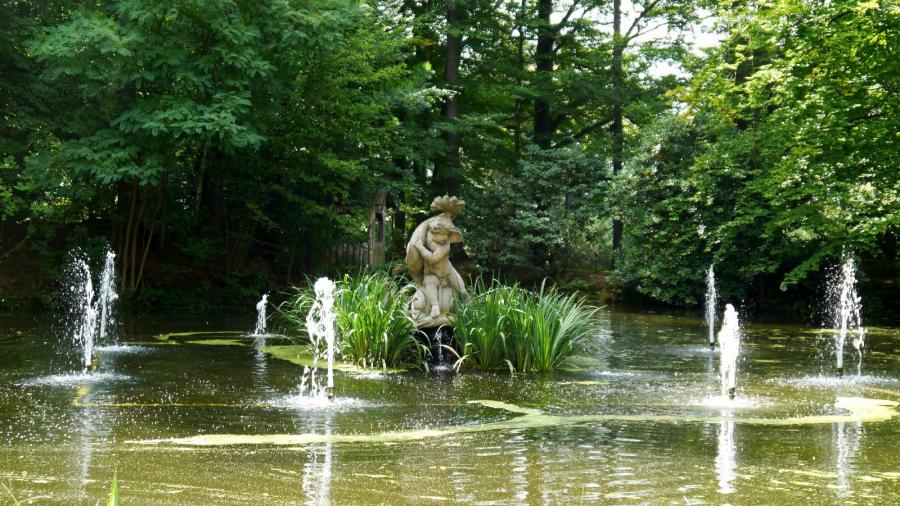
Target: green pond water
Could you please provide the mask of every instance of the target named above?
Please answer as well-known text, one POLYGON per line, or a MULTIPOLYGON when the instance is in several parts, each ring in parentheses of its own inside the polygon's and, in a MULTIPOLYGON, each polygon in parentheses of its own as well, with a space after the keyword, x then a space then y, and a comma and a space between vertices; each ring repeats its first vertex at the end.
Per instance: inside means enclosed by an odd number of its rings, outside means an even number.
POLYGON ((76 375, 77 350, 40 317, 0 316, 0 505, 30 498, 41 504, 95 504, 107 496, 113 475, 117 474, 123 504, 758 504, 900 504, 900 330, 876 329, 869 332, 861 376, 855 377, 855 352, 847 352, 848 378, 833 380, 833 359, 826 350, 830 334, 795 326, 748 326, 738 373, 738 398, 732 404, 718 399, 718 355, 705 349, 706 332, 699 318, 603 310, 603 327, 577 371, 511 377, 508 373, 438 372, 364 373, 351 369, 335 372, 337 399, 329 406, 296 398, 302 367, 288 360, 280 339, 269 338, 262 349, 245 335, 255 315, 208 319, 179 315, 131 319, 121 328, 123 347, 100 347, 97 374, 76 375))

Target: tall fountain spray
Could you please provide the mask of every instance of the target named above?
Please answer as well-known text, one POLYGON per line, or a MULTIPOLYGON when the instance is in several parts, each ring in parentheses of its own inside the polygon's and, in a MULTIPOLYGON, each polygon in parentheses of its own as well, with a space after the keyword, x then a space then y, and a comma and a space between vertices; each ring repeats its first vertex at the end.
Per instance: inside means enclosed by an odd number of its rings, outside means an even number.
POLYGON ((256 305, 257 312, 258 314, 255 328, 253 332, 253 336, 260 336, 266 333, 266 323, 267 318, 266 314, 268 294, 263 294, 261 300, 256 305))
POLYGON ((336 317, 334 309, 334 297, 335 285, 329 278, 324 277, 318 279, 314 285, 314 290, 316 298, 306 318, 306 324, 313 350, 313 361, 312 368, 305 368, 303 378, 301 382, 301 394, 308 391, 311 396, 317 397, 323 394, 333 398, 333 371, 335 348, 335 330, 334 325, 336 317), (323 339, 326 347, 325 354, 327 361, 327 381, 324 387, 318 384, 317 375, 318 358, 321 353, 321 344, 323 339))
POLYGON ((708 342, 710 349, 714 349, 716 338, 715 332, 716 316, 717 296, 714 269, 711 264, 707 272, 707 289, 705 299, 705 314, 708 331, 708 342))
POLYGON ((74 279, 71 288, 75 303, 76 319, 73 340, 82 347, 82 357, 81 364, 84 371, 91 369, 94 349, 94 340, 97 329, 97 308, 94 302, 94 291, 90 268, 84 259, 77 256, 73 258, 74 266, 74 279))
POLYGON ((839 274, 832 279, 829 286, 829 300, 831 307, 833 328, 837 331, 834 338, 837 374, 841 378, 844 369, 843 356, 847 336, 853 334, 852 344, 858 354, 858 375, 861 371, 862 351, 864 345, 865 329, 862 325, 860 313, 861 309, 861 298, 856 291, 856 269, 853 259, 847 259, 842 266, 839 274))
POLYGON ((100 284, 100 289, 98 303, 100 307, 99 336, 101 340, 108 337, 115 338, 114 302, 118 299, 118 295, 115 289, 115 255, 112 251, 108 250, 106 254, 104 265, 101 275, 100 284))
POLYGON ((723 324, 718 334, 718 339, 720 351, 720 372, 721 392, 723 396, 727 395, 729 399, 734 399, 736 384, 736 375, 737 363, 740 350, 740 330, 737 312, 731 304, 726 304, 723 320, 723 324))
POLYGON ((70 255, 69 271, 71 283, 69 287, 70 297, 70 325, 72 329, 72 339, 82 350, 81 366, 85 371, 92 368, 95 348, 100 339, 110 340, 115 335, 115 303, 118 298, 115 287, 115 254, 111 251, 107 251, 99 282, 99 293, 95 292, 94 281, 88 262, 83 252, 76 249, 70 255))

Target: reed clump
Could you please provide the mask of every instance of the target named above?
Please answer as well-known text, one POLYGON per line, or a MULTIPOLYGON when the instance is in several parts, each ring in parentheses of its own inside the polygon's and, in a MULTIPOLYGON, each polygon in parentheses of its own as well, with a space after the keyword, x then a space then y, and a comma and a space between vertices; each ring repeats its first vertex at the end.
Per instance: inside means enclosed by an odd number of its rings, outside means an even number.
POLYGON ((600 333, 596 314, 599 308, 587 304, 583 298, 573 294, 565 294, 543 284, 539 291, 530 291, 519 286, 494 283, 488 286, 479 279, 472 286, 469 298, 458 302, 454 322, 454 345, 460 357, 460 364, 481 370, 508 369, 513 372, 553 371, 560 368, 580 352, 588 341, 600 333))
MULTIPOLYGON (((583 349, 585 344, 599 334, 597 308, 586 303, 582 297, 542 285, 538 291, 527 290, 518 285, 486 284, 479 278, 471 287, 468 297, 458 299, 455 304, 453 350, 458 359, 456 366, 480 370, 509 370, 516 373, 553 371, 564 366, 583 349)), ((336 345, 339 355, 359 366, 373 368, 425 367, 430 354, 428 345, 417 340, 415 326, 406 309, 414 287, 383 272, 375 271, 345 276, 336 282, 335 309, 336 345)), ((294 290, 290 298, 279 307, 280 314, 294 327, 305 334, 306 316, 315 300, 311 282, 294 290)))
MULTIPOLYGON (((427 349, 414 338, 415 324, 406 312, 406 303, 411 297, 411 286, 383 272, 371 272, 362 272, 354 276, 346 275, 336 282, 334 309, 335 315, 336 346, 339 354, 356 365, 369 368, 420 367, 424 362, 427 349)), ((296 288, 287 301, 279 307, 280 315, 301 332, 306 333, 306 317, 316 298, 310 282, 304 286, 296 288)))

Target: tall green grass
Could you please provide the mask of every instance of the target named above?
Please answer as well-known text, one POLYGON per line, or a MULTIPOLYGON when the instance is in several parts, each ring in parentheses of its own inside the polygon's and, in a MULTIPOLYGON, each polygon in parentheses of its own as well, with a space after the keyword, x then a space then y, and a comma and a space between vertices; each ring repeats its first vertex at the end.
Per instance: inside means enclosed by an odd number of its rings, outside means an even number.
MULTIPOLYGON (((544 286, 538 291, 531 291, 516 285, 493 284, 489 286, 479 279, 471 286, 469 298, 457 300, 454 321, 454 351, 460 359, 456 365, 481 370, 509 369, 514 372, 550 371, 561 368, 583 348, 584 344, 598 333, 597 308, 589 305, 581 298, 544 286)), ((354 276, 346 275, 338 281, 335 299, 337 347, 344 358, 362 367, 423 367, 429 354, 429 348, 415 338, 415 325, 405 309, 414 289, 383 272, 364 272, 354 276)), ((282 316, 305 335, 305 318, 315 299, 311 282, 296 289, 290 298, 279 307, 282 316)))
MULTIPOLYGON (((406 304, 412 295, 411 288, 384 272, 363 272, 355 276, 346 275, 336 283, 335 305, 336 319, 336 347, 343 356, 361 367, 400 367, 407 366, 420 367, 424 362, 424 355, 428 350, 414 338, 415 324, 406 311, 406 304)), ((305 322, 307 313, 315 300, 311 282, 305 286, 297 288, 288 300, 280 306, 280 312, 285 319, 302 332, 306 332, 305 322)))
POLYGON ((507 368, 514 372, 551 371, 561 367, 581 350, 584 344, 599 331, 596 315, 597 309, 575 295, 566 295, 553 288, 542 287, 537 293, 514 285, 502 285, 498 283, 488 286, 478 279, 474 284, 469 299, 458 303, 454 326, 455 345, 463 364, 483 371, 507 368))

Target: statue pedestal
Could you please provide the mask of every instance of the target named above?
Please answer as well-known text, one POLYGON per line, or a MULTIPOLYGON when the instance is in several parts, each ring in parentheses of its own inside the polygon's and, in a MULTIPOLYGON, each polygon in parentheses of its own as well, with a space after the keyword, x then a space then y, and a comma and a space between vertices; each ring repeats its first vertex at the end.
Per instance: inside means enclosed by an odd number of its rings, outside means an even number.
POLYGON ((441 348, 440 344, 453 347, 453 328, 449 326, 440 326, 438 327, 426 327, 417 329, 415 336, 418 341, 429 348, 431 355, 428 360, 429 366, 440 366, 438 365, 452 366, 456 361, 456 356, 448 350, 441 348))

